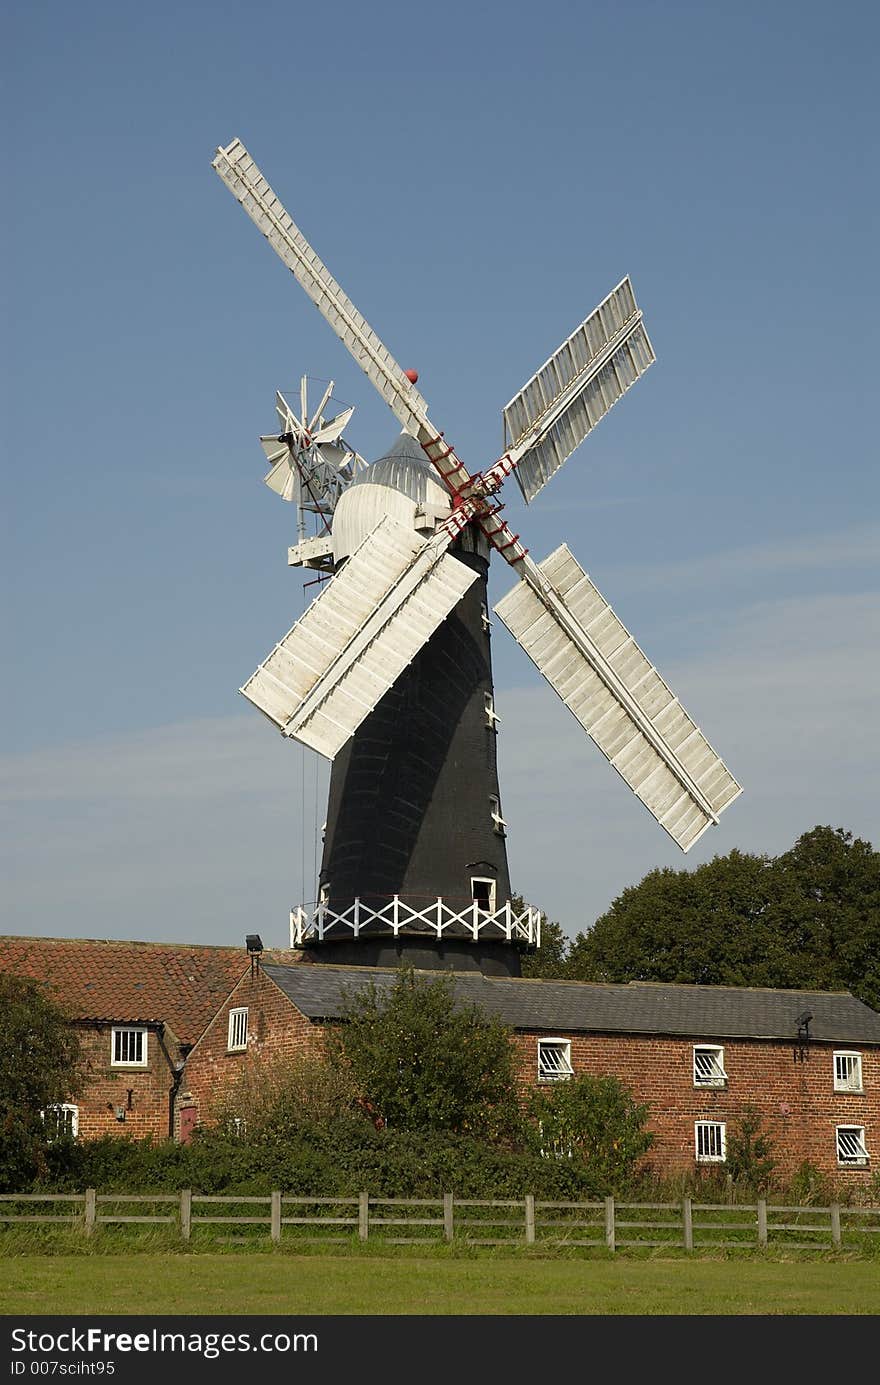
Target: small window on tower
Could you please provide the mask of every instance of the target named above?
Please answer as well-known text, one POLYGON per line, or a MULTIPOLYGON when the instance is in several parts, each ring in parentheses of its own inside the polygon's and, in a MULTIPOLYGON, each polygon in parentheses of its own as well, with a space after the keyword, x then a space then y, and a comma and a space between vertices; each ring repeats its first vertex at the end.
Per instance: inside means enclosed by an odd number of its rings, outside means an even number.
POLYGON ((500 835, 505 835, 506 822, 503 818, 500 807, 500 799, 494 795, 489 798, 490 806, 490 810, 494 831, 500 835))
POLYGON ((487 878, 471 878, 472 898, 479 914, 495 914, 496 884, 495 879, 487 878))
POLYGON ((485 707, 486 723, 489 728, 496 732, 501 719, 497 714, 494 707, 494 700, 492 692, 486 692, 484 696, 485 700, 485 707))

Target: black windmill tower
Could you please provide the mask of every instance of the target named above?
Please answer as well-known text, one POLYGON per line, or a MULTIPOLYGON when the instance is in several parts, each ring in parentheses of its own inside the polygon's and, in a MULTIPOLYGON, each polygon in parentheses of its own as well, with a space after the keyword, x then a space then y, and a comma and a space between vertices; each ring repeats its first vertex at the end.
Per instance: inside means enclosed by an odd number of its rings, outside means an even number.
POLYGON ((303 379, 299 414, 278 394, 279 433, 261 440, 270 463, 267 485, 298 506, 299 540, 288 561, 323 571, 331 580, 241 690, 283 732, 332 760, 318 907, 292 915, 292 940, 318 960, 377 965, 405 960, 415 965, 518 975, 521 949, 539 944, 539 913, 512 907, 498 773, 486 577, 492 553, 505 557, 520 581, 493 609, 627 784, 683 850, 687 850, 739 794, 740 786, 564 544, 538 565, 504 521, 496 494, 512 473, 528 503, 655 358, 628 277, 590 314, 504 409, 506 453, 483 473, 470 473, 430 420, 413 371, 402 370, 323 265, 238 140, 217 152, 213 166, 390 406, 404 430, 388 453, 369 466, 341 437, 353 410, 326 419, 333 382, 311 412, 303 379), (305 533, 309 515, 321 532, 305 533))

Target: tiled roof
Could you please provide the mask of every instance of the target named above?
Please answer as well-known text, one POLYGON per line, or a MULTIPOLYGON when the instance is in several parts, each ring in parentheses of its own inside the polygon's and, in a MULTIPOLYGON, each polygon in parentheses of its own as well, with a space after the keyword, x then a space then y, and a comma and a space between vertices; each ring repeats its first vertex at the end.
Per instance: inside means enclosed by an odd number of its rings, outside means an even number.
MULTIPOLYGON (((820 1041, 880 1044, 880 1015, 849 993, 647 983, 609 984, 487 977, 475 972, 451 974, 457 1000, 474 1003, 515 1029, 565 1034, 576 1032, 662 1034, 705 1038, 746 1037, 796 1041, 799 1017, 805 1010, 811 1012, 810 1037, 820 1041)), ((277 966, 267 961, 263 969, 305 1016, 315 1019, 339 1019, 345 1013, 345 994, 355 995, 373 980, 382 991, 391 987, 397 972, 388 969, 334 966, 324 964, 277 966)))
POLYGON ((194 1043, 250 963, 244 946, 230 947, 82 939, 56 939, 0 936, 0 970, 42 981, 72 1018, 167 1023, 180 1043, 194 1043))

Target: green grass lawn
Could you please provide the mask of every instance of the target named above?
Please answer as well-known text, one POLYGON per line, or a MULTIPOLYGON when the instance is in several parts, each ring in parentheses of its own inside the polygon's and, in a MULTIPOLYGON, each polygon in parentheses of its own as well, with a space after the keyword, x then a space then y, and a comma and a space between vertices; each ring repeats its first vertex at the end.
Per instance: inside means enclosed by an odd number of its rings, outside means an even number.
POLYGON ((684 1314, 875 1314, 880 1312, 880 1276, 876 1260, 543 1259, 493 1254, 471 1258, 402 1255, 263 1254, 153 1253, 85 1255, 20 1254, 0 1259, 0 1312, 7 1314, 361 1314, 366 1315, 431 1314, 578 1315, 601 1314, 675 1315, 684 1314))

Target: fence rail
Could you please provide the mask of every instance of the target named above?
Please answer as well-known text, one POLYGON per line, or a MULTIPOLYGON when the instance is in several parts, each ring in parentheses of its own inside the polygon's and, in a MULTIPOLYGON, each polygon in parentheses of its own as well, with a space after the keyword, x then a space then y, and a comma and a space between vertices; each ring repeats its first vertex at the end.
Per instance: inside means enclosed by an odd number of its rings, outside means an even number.
POLYGON ((436 1199, 374 1197, 365 1192, 349 1197, 288 1195, 277 1190, 268 1195, 209 1195, 187 1190, 176 1193, 101 1193, 88 1188, 80 1194, 0 1194, 0 1228, 29 1224, 65 1225, 89 1237, 99 1228, 133 1225, 176 1228, 184 1242, 200 1228, 241 1228, 249 1237, 258 1235, 252 1228, 265 1228, 272 1243, 280 1242, 287 1227, 289 1241, 367 1241, 371 1236, 394 1244, 457 1243, 499 1246, 521 1244, 554 1247, 604 1247, 610 1250, 665 1247, 691 1251, 719 1247, 813 1249, 852 1247, 864 1237, 880 1235, 880 1207, 774 1205, 761 1198, 752 1204, 700 1203, 688 1197, 673 1203, 615 1201, 613 1197, 587 1202, 540 1201, 530 1194, 521 1199, 459 1199, 449 1192, 436 1199))

